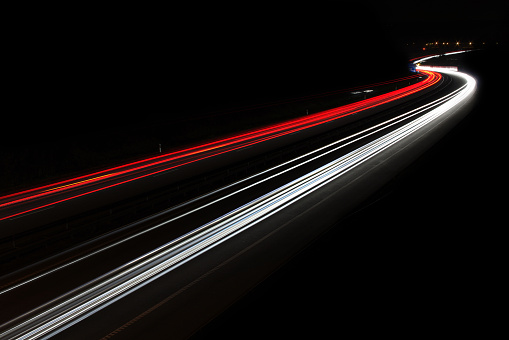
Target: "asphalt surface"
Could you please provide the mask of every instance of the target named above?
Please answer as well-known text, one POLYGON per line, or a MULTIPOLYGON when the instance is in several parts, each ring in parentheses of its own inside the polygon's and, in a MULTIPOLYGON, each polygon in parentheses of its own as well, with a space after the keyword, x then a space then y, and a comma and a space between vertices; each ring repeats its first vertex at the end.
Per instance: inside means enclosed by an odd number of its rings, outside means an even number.
MULTIPOLYGON (((174 270, 81 322, 57 336, 79 338, 100 337, 109 334, 131 338, 171 334, 177 338, 189 336, 287 261, 304 246, 317 237, 388 181, 434 143, 463 117, 465 110, 461 110, 450 116, 446 115, 411 136, 404 142, 389 148, 359 167, 276 214, 211 250, 174 270)), ((241 196, 217 206, 209 206, 198 213, 186 217, 123 244, 18 288, 2 295, 4 305, 17 301, 11 315, 4 316, 4 321, 70 289, 116 266, 126 260, 142 254, 185 230, 190 225, 199 225, 225 212, 274 186, 289 180, 290 173, 263 184, 242 192, 241 196)), ((298 170, 305 172, 317 167, 316 163, 311 162, 298 170)), ((446 88, 450 92, 460 84, 454 78, 446 88)), ((331 159, 339 154, 330 154, 331 159)), ((292 176, 299 175, 298 171, 292 176)))

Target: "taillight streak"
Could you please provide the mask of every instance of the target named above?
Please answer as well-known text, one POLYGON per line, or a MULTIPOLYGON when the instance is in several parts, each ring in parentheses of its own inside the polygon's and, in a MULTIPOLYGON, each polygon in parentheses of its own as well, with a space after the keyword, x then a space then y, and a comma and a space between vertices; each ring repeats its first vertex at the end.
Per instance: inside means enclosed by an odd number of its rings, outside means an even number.
POLYGON ((0 197, 0 201, 6 201, 0 204, 0 208, 6 207, 55 194, 76 189, 103 182, 104 186, 82 193, 62 198, 55 197, 56 200, 40 206, 5 216, 0 218, 2 220, 15 217, 79 197, 159 173, 201 160, 243 148, 265 141, 296 132, 335 120, 415 93, 435 84, 441 79, 441 75, 435 72, 421 70, 427 77, 423 81, 388 93, 317 113, 261 128, 218 140, 154 157, 126 164, 79 177, 0 197), (136 175, 136 171, 142 171, 151 167, 159 166, 167 162, 169 167, 136 175), (135 177, 125 179, 129 174, 135 177), (113 179, 121 182, 111 183, 113 179))

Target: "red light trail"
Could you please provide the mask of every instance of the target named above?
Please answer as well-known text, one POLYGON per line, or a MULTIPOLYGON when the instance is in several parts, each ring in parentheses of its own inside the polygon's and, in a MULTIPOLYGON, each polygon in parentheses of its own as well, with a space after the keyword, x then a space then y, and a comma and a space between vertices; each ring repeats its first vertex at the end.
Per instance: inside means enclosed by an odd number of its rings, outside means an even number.
MULTIPOLYGON (((0 221, 32 212, 66 201, 159 173, 201 160, 212 157, 306 129, 325 123, 396 100, 423 90, 438 83, 441 78, 441 74, 431 71, 420 70, 421 74, 427 76, 422 81, 391 92, 335 108, 261 128, 241 133, 225 138, 126 164, 58 182, 18 192, 0 197, 0 210, 11 210, 5 212, 5 216, 0 216, 0 221), (22 206, 39 200, 40 205, 22 208, 22 206)), ((386 84, 394 81, 390 81, 372 85, 386 84)))

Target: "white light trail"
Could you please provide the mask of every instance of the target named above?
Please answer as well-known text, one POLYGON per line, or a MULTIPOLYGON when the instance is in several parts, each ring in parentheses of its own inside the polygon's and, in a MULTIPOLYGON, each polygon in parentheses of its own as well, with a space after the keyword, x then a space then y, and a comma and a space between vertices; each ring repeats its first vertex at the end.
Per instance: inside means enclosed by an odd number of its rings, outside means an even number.
POLYGON ((434 101, 358 132, 312 151, 280 164, 222 187, 160 212, 147 217, 139 221, 133 222, 125 227, 129 227, 143 223, 147 223, 154 219, 162 216, 176 210, 185 208, 186 206, 200 201, 233 187, 281 168, 296 163, 290 167, 234 191, 208 203, 199 206, 151 227, 83 256, 28 279, 0 290, 0 295, 5 293, 41 278, 112 248, 181 218, 196 212, 221 201, 265 182, 275 177, 280 176, 292 170, 338 150, 355 142, 357 142, 394 125, 417 115, 428 109, 441 105, 443 101, 447 100, 457 92, 455 92, 434 101), (310 156, 314 156, 307 160, 302 160, 310 156))
POLYGON ((439 72, 443 70, 452 71, 458 71, 458 68, 455 66, 418 66, 417 65, 416 70, 423 70, 434 71, 439 72))
MULTIPOLYGON (((468 100, 475 92, 476 82, 472 77, 460 72, 451 72, 465 80, 465 85, 452 93, 412 111, 427 110, 424 114, 396 129, 358 148, 335 160, 268 193, 222 216, 179 238, 148 253, 52 302, 14 320, 14 326, 1 334, 0 338, 35 339, 57 333, 172 270, 189 260, 216 246, 237 234, 255 225, 334 180, 399 142, 450 110, 468 100), (21 323, 15 324, 16 320, 21 323)), ((442 73, 450 73, 445 69, 442 73)))
POLYGON ((442 54, 439 54, 427 56, 413 61, 412 63, 415 64, 417 64, 430 59, 443 56, 450 55, 459 54, 467 52, 469 52, 469 50, 461 50, 463 51, 458 51, 450 52, 442 54))

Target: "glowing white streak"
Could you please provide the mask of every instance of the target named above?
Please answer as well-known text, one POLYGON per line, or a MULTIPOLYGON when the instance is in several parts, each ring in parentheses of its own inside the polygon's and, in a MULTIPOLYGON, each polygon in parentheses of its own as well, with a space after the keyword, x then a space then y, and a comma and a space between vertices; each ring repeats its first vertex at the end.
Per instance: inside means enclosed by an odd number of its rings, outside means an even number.
MULTIPOLYGON (((285 170, 279 172, 210 202, 193 209, 139 232, 104 247, 74 260, 4 289, 0 291, 0 295, 22 286, 79 262, 142 235, 181 218, 196 212, 230 197, 283 174, 317 159, 323 157, 344 147, 413 117, 432 107, 440 105, 462 89, 458 89, 450 94, 410 111, 366 129, 346 137, 322 147, 258 173, 237 181, 168 209, 135 222, 125 227, 142 223, 146 223, 151 220, 206 198, 219 193, 227 189, 285 166, 317 153, 319 154, 308 160, 299 163, 285 170), (323 151, 332 147, 334 148, 328 151, 323 151), (335 147, 337 145, 344 142, 346 143, 335 147)), ((171 242, 179 241, 182 238, 187 236, 191 233, 195 233, 198 229, 196 229, 171 242)))
POLYGON ((260 197, 198 228, 198 232, 180 239, 180 243, 176 244, 172 242, 153 251, 101 278, 96 279, 92 283, 66 295, 71 297, 51 308, 40 313, 3 333, 0 337, 16 336, 20 339, 33 339, 49 335, 55 330, 60 331, 100 309, 119 298, 141 287, 155 278, 172 270, 189 259, 223 242, 231 237, 265 219, 318 189, 407 137, 468 98, 473 94, 476 86, 473 78, 463 73, 453 72, 466 80, 466 84, 440 105, 412 121, 303 176, 260 197))
POLYGON ((455 66, 418 66, 417 65, 416 70, 426 70, 438 72, 445 71, 458 71, 458 68, 455 66))
POLYGON ((413 64, 417 64, 430 59, 441 56, 439 55, 431 55, 433 56, 429 56, 421 58, 412 62, 413 64))
POLYGON ((458 71, 458 68, 455 66, 418 66, 417 65, 416 70, 427 70, 439 72, 443 70, 454 71, 458 71))
POLYGON ((469 50, 461 50, 463 51, 448 52, 448 53, 433 55, 427 56, 419 59, 412 62, 413 64, 417 64, 427 60, 445 55, 449 55, 458 54, 462 53, 469 52, 469 50))
POLYGON ((469 52, 469 50, 464 50, 460 51, 450 52, 443 54, 446 55, 450 55, 464 53, 469 52))

